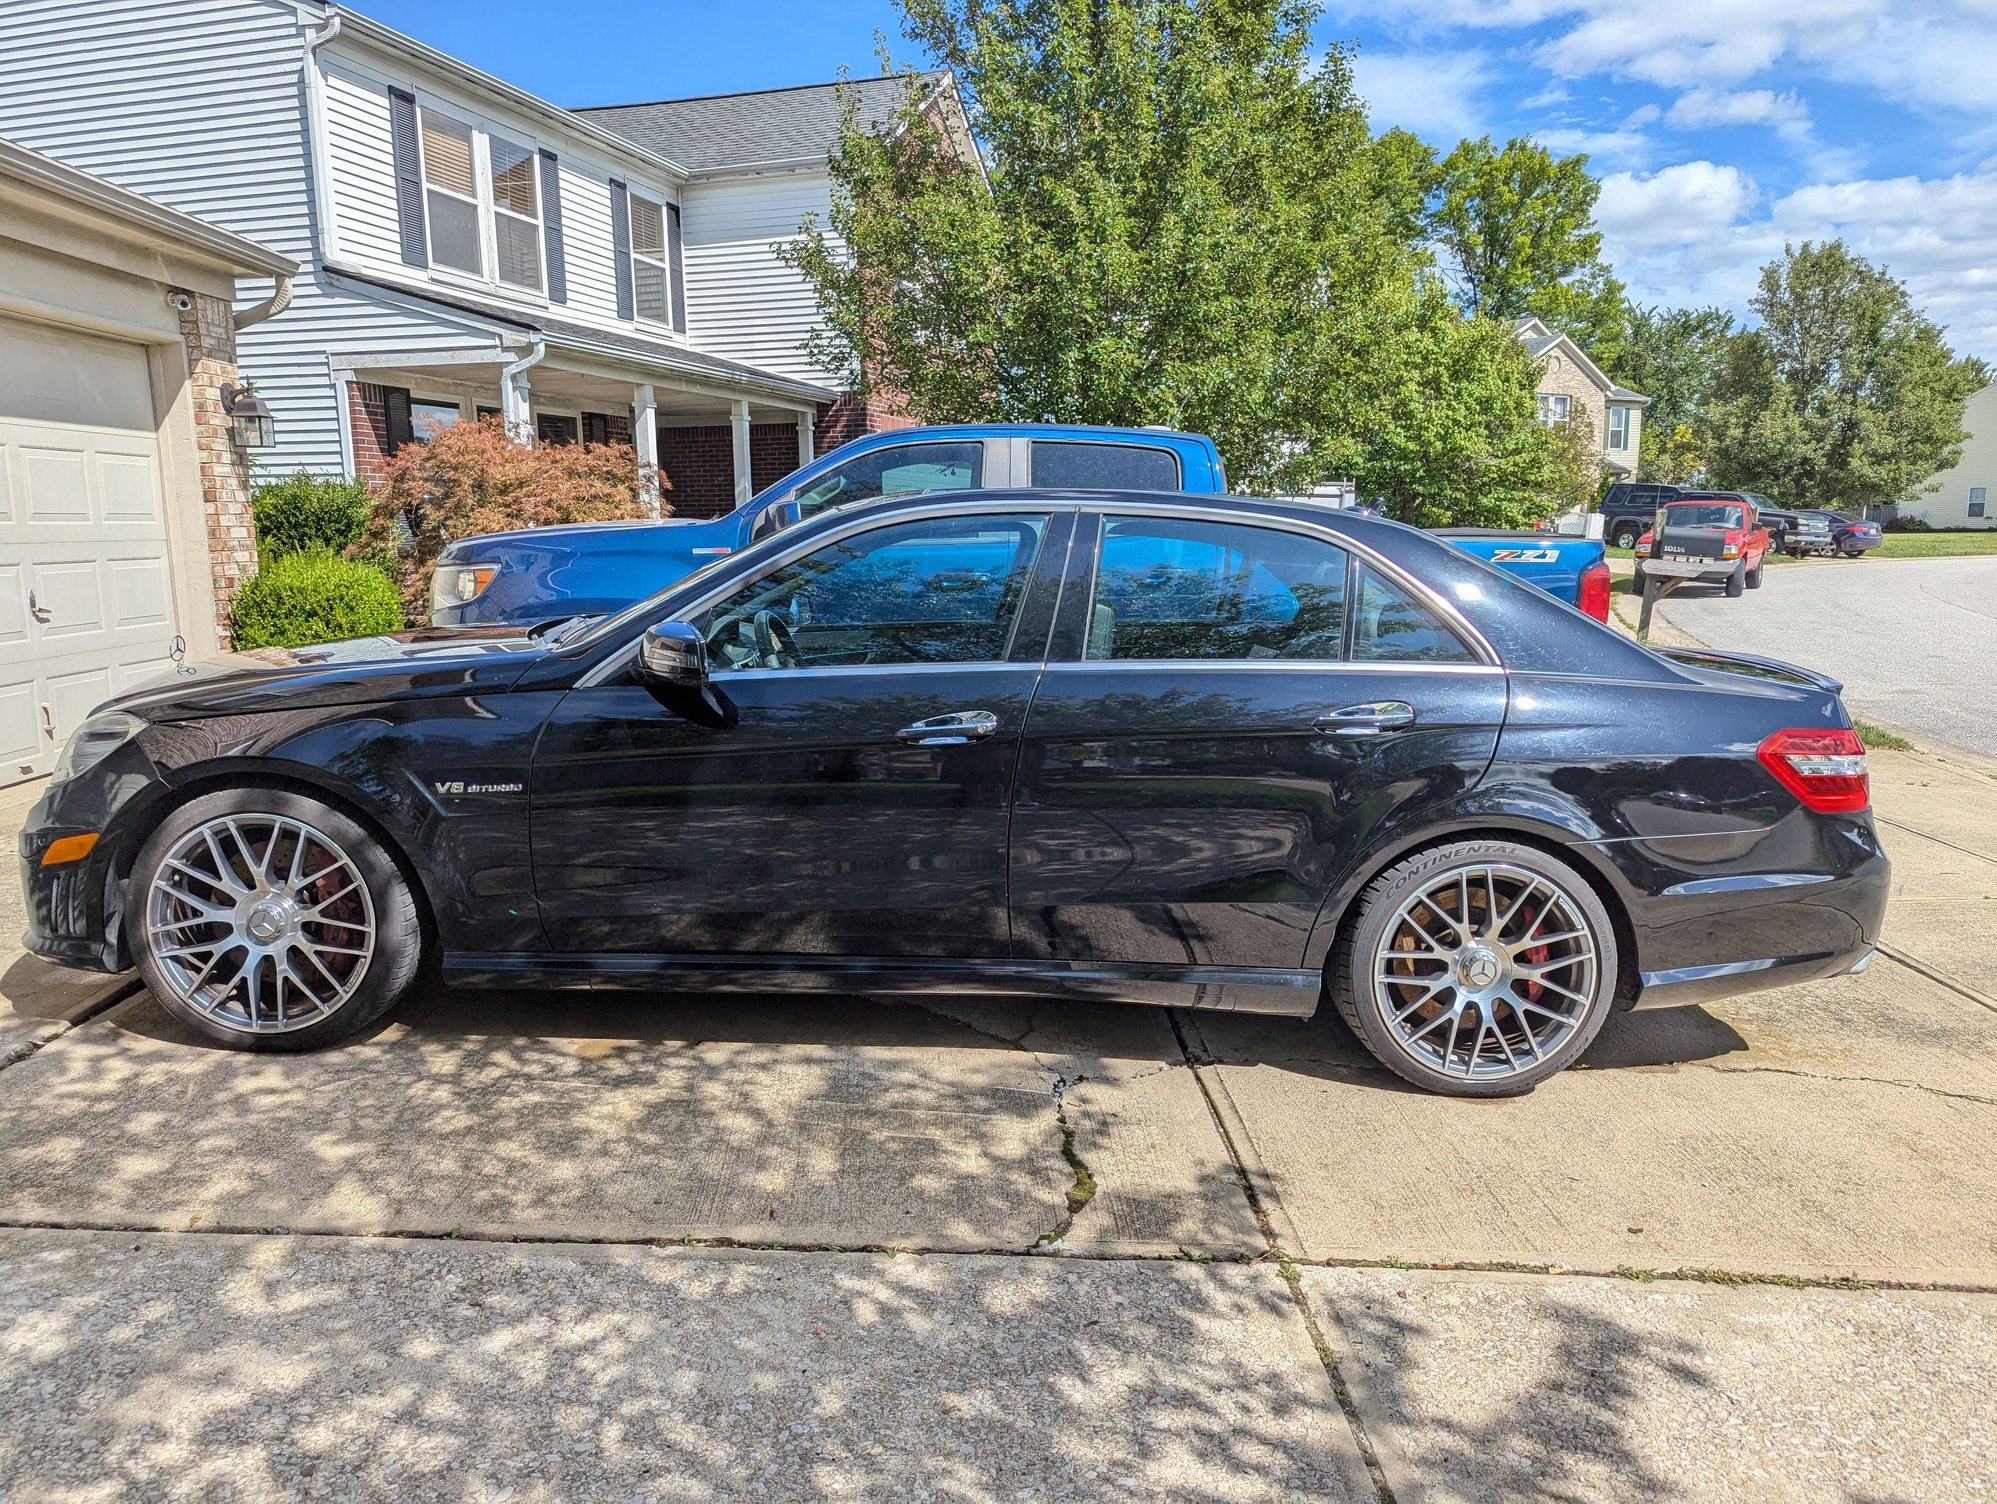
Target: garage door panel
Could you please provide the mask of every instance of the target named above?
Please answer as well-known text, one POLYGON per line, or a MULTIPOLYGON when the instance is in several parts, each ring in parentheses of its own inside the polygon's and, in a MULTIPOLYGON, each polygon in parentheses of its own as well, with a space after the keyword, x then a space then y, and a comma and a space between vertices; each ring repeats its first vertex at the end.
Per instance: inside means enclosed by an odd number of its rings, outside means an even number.
POLYGON ((37 445, 23 445, 19 456, 24 493, 24 521, 30 524, 87 523, 92 520, 84 452, 81 448, 54 448, 37 445))
POLYGON ((101 517, 108 523, 125 524, 161 522, 161 488, 152 455, 143 453, 108 452, 100 448, 95 454, 98 482, 97 493, 101 500, 101 517))
POLYGON ((0 564, 0 651, 28 646, 29 638, 29 622, 26 603, 26 586, 23 568, 18 564, 0 564))
POLYGON ((113 630, 120 631, 150 627, 165 628, 171 619, 170 591, 165 560, 156 557, 112 559, 105 568, 110 581, 111 623, 113 630))
POLYGON ((83 669, 47 678, 48 701, 54 710, 54 742, 59 746, 94 709, 114 695, 112 669, 108 666, 83 669))
POLYGON ((104 632, 106 621, 98 561, 87 559, 35 564, 30 573, 40 639, 49 651, 64 651, 73 646, 71 640, 104 632))
POLYGON ((0 441, 0 529, 14 522, 12 467, 16 445, 9 442, 0 441))
POLYGON ((44 735, 41 728, 35 680, 0 683, 0 782, 12 781, 25 773, 40 771, 36 764, 43 754, 44 735))

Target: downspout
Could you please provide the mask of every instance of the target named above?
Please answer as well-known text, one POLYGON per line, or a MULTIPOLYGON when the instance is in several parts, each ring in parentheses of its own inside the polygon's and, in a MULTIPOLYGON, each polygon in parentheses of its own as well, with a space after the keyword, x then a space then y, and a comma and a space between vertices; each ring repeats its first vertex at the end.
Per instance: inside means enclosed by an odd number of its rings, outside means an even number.
POLYGON ((524 440, 527 419, 526 408, 518 383, 525 373, 545 359, 547 352, 546 341, 537 340, 527 355, 502 369, 500 378, 503 418, 506 426, 516 439, 524 440))
POLYGON ((306 98, 306 122, 313 191, 314 242, 321 265, 337 259, 337 241, 331 192, 331 166, 326 140, 326 113, 322 80, 317 53, 342 32, 343 14, 336 8, 330 8, 330 16, 323 28, 309 35, 303 54, 303 81, 306 98))
POLYGON ((274 293, 272 297, 258 304, 234 312, 233 323, 235 330, 240 331, 283 312, 292 299, 293 277, 288 274, 279 274, 276 278, 274 293))

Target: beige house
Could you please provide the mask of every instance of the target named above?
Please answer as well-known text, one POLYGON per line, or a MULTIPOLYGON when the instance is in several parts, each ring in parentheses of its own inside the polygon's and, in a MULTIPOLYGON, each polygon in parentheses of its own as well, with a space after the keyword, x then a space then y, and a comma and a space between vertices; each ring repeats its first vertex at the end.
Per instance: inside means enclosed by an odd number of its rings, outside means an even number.
POLYGON ((0 785, 47 773, 69 732, 102 700, 170 669, 177 658, 211 655, 226 643, 228 602, 254 562, 246 455, 237 446, 221 388, 237 381, 235 331, 280 309, 296 264, 243 238, 33 152, 0 140, 0 785), (234 311, 237 277, 275 278, 276 299, 234 311))
POLYGON ((1540 368, 1536 393, 1542 423, 1568 422, 1583 411, 1598 432, 1603 469, 1614 479, 1630 479, 1637 470, 1643 411, 1650 399, 1613 382, 1570 337, 1552 330, 1537 318, 1528 317, 1516 326, 1515 333, 1540 368))
POLYGON ((1967 401, 1964 424, 1970 435, 1957 465, 1930 478, 1919 497, 1896 507, 1899 516, 1923 521, 1933 528, 1997 528, 1997 382, 1973 393, 1967 401))

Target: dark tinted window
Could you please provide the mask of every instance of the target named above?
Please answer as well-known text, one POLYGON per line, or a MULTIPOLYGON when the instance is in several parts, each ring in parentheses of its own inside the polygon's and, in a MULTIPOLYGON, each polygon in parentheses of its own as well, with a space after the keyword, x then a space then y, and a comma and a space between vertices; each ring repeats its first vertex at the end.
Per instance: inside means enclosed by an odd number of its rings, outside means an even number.
POLYGON ((1478 661, 1474 651, 1432 611, 1364 563, 1357 569, 1357 603, 1354 626, 1353 660, 1470 663, 1478 661))
POLYGON ((1178 519, 1113 517, 1106 520, 1085 651, 1091 660, 1236 659, 1336 660, 1342 654, 1347 558, 1345 550, 1314 538, 1275 529, 1178 519))
POLYGON ((1043 515, 1002 515, 917 520, 890 524, 829 544, 768 573, 709 610, 706 636, 716 669, 826 665, 951 663, 1003 659, 1047 518, 1043 515))
POLYGON ((1668 508, 1665 515, 1667 527, 1676 528, 1707 528, 1740 529, 1745 527, 1746 517, 1745 508, 1741 505, 1722 502, 1679 502, 1668 508))
POLYGON ((975 440, 890 446, 857 456, 811 481, 796 493, 802 517, 809 517, 827 507, 871 498, 923 492, 974 488, 981 484, 983 444, 975 440))
POLYGON ((1177 491, 1182 481, 1178 457, 1169 450, 1147 446, 1116 443, 1034 441, 1031 452, 1031 486, 1040 487, 1177 491))

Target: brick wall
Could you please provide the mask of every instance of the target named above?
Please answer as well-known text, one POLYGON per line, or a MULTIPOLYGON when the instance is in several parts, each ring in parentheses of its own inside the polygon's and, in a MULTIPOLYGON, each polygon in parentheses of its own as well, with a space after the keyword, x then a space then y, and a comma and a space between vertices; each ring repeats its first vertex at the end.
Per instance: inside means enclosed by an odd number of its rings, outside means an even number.
MULTIPOLYGON (((662 426, 659 430, 659 468, 671 486, 666 496, 674 516, 711 517, 732 509, 735 504, 732 427, 724 424, 688 427, 662 426)), ((750 437, 752 494, 773 484, 797 468, 797 430, 795 424, 751 424, 750 437)))
POLYGON ((232 646, 230 604, 241 584, 256 572, 257 553, 250 501, 250 467, 233 441, 231 420, 222 410, 220 388, 224 382, 239 382, 232 307, 229 301, 196 293, 179 317, 187 357, 203 511, 211 568, 211 592, 218 632, 225 650, 232 646))
POLYGON ((818 409, 814 435, 816 455, 821 455, 853 439, 867 434, 914 426, 914 419, 908 416, 893 399, 877 394, 868 398, 848 391, 830 404, 821 404, 818 409))
POLYGON ((383 388, 377 384, 349 381, 347 391, 355 473, 358 478, 371 482, 384 478, 390 453, 386 400, 383 388))

